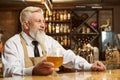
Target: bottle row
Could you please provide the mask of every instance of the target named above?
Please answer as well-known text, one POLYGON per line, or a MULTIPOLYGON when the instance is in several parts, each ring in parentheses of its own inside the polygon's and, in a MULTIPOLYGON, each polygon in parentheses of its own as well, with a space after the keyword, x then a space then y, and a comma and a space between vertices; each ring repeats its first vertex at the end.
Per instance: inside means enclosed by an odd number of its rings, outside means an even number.
POLYGON ((57 40, 62 46, 68 46, 69 47, 71 43, 70 36, 64 35, 66 36, 53 36, 53 38, 57 40))
POLYGON ((73 33, 77 33, 80 34, 78 33, 85 34, 95 33, 97 32, 93 30, 89 27, 82 26, 78 28, 74 27, 72 28, 71 32, 73 33))
POLYGON ((52 22, 46 24, 46 32, 49 33, 70 33, 70 25, 69 24, 57 23, 50 23, 52 22))
POLYGON ((89 27, 82 27, 80 31, 79 32, 84 34, 85 33, 90 33, 91 31, 89 27))
POLYGON ((86 37, 80 38, 77 40, 83 44, 86 43, 87 44, 95 37, 90 36, 92 37, 86 37))
POLYGON ((45 20, 48 21, 66 21, 71 19, 71 12, 67 10, 54 10, 52 14, 50 14, 48 10, 46 10, 44 16, 45 14, 45 20))
POLYGON ((73 36, 73 38, 78 44, 77 45, 82 47, 84 45, 82 44, 87 44, 91 42, 95 37, 95 36, 86 35, 82 36, 84 35, 77 37, 79 36, 73 36))

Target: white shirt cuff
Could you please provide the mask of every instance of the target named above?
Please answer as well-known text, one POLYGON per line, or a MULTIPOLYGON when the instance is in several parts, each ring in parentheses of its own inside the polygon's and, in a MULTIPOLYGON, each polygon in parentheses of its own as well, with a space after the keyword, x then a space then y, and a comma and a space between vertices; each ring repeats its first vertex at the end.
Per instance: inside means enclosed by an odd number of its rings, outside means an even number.
POLYGON ((87 65, 85 62, 84 66, 84 70, 91 70, 92 64, 87 63, 87 65))
POLYGON ((32 73, 33 67, 29 67, 31 68, 24 68, 24 75, 32 75, 32 73))

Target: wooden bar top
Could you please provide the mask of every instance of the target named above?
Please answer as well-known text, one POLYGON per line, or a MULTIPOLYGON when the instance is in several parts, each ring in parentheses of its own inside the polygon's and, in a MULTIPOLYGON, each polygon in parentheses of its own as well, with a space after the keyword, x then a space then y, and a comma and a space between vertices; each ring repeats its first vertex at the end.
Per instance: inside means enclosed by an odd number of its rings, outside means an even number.
POLYGON ((107 70, 103 72, 93 72, 89 71, 83 72, 85 71, 78 72, 74 73, 76 72, 68 73, 63 73, 59 74, 56 76, 51 76, 53 75, 47 76, 25 76, 19 77, 21 76, 16 77, 2 78, 0 78, 0 80, 120 80, 120 69, 116 69, 112 70, 107 70))

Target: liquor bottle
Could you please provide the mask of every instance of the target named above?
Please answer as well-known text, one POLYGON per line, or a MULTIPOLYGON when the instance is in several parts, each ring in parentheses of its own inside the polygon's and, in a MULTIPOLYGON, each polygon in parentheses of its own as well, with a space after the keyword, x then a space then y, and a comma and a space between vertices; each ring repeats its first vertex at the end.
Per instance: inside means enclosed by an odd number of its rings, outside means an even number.
POLYGON ((48 21, 48 19, 49 13, 47 9, 45 15, 45 20, 48 21))
POLYGON ((60 43, 63 47, 64 43, 63 40, 63 36, 61 36, 61 41, 60 43))
POLYGON ((94 62, 99 60, 99 49, 97 47, 93 47, 94 60, 94 62))
POLYGON ((52 25, 52 33, 56 33, 56 29, 55 24, 54 22, 52 25))
POLYGON ((91 48, 90 55, 90 63, 93 63, 94 62, 94 58, 93 51, 91 48))
POLYGON ((68 20, 67 19, 67 12, 68 11, 64 10, 64 21, 68 20))
POLYGON ((83 25, 82 30, 83 35, 85 32, 86 34, 86 29, 83 25))
POLYGON ((58 10, 56 13, 56 20, 59 21, 60 19, 60 14, 58 10))
POLYGON ((93 63, 94 61, 93 50, 89 47, 87 48, 87 52, 88 56, 87 54, 86 58, 89 63, 93 63))
POLYGON ((68 46, 70 46, 71 40, 70 41, 70 36, 68 36, 67 45, 68 46))
POLYGON ((69 10, 67 17, 68 15, 67 19, 68 18, 69 21, 71 18, 71 14, 69 10))
POLYGON ((67 25, 67 33, 70 33, 70 27, 71 26, 67 25))
POLYGON ((63 33, 63 24, 60 24, 60 28, 59 29, 60 31, 58 32, 63 33))
POLYGON ((64 19, 64 15, 62 10, 60 13, 60 21, 63 21, 64 19))
POLYGON ((48 29, 49 33, 51 33, 52 27, 50 26, 52 26, 50 22, 48 25, 48 29))
POLYGON ((51 21, 52 21, 52 14, 49 13, 48 20, 51 21))
POLYGON ((68 25, 64 24, 64 33, 68 32, 67 31, 67 26, 68 25))
POLYGON ((90 28, 86 28, 86 33, 90 33, 90 28))
POLYGON ((49 32, 48 27, 48 23, 45 23, 46 29, 45 27, 45 32, 48 33, 49 32))
POLYGON ((53 11, 53 15, 52 16, 54 22, 56 19, 56 11, 53 11))
POLYGON ((69 33, 70 31, 69 26, 70 25, 66 24, 66 33, 69 33))
POLYGON ((64 46, 67 46, 67 36, 64 36, 64 46))
POLYGON ((60 28, 58 23, 57 25, 56 23, 56 33, 59 33, 59 28, 60 28))

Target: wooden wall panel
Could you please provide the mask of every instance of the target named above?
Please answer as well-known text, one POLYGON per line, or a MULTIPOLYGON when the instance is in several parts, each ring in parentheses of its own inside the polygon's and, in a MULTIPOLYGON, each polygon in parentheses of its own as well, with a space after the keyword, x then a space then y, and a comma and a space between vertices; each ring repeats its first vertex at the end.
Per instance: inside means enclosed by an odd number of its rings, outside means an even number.
POLYGON ((116 6, 115 8, 114 6, 114 30, 116 33, 120 33, 120 6, 116 6))
POLYGON ((2 39, 3 42, 5 42, 5 41, 16 33, 18 33, 18 29, 19 19, 19 11, 0 11, 0 29, 2 29, 4 31, 2 39))

